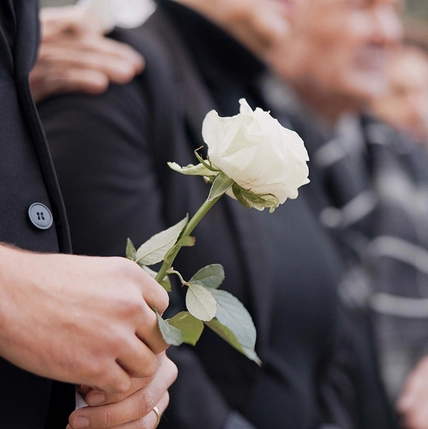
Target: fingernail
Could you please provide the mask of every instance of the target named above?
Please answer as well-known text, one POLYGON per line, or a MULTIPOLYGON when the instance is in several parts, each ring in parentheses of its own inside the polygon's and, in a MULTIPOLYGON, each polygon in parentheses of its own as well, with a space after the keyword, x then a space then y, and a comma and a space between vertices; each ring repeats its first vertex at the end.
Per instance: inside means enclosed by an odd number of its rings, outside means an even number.
POLYGON ((73 420, 72 424, 72 428, 75 429, 89 428, 89 421, 88 417, 84 416, 78 416, 73 420))
POLYGON ((90 395, 87 395, 86 400, 87 404, 91 406, 96 406, 101 404, 105 402, 105 395, 101 392, 96 392, 90 395))

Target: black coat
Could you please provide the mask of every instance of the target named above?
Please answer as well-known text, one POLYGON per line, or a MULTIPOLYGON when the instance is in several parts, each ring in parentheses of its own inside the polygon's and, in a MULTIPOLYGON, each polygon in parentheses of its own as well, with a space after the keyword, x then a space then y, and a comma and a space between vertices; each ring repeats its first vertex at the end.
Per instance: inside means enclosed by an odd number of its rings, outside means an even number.
MULTIPOLYGON (((14 1, 17 26, 13 50, 8 42, 10 33, 2 26, 0 34, 0 218, 0 241, 30 250, 48 252, 68 251, 70 247, 64 209, 45 138, 29 89, 28 74, 36 58, 38 42, 37 3, 32 1, 14 1), (54 223, 49 229, 43 230, 38 228, 30 221, 28 210, 33 203, 41 203, 49 208, 53 216, 54 223)), ((52 386, 61 390, 60 384, 38 377, 13 366, 4 360, 0 360, 0 377, 2 388, 0 394, 0 426, 5 429, 44 429, 47 417, 52 386)), ((68 399, 72 398, 73 389, 68 387, 68 399)), ((57 398, 65 401, 66 397, 58 393, 57 398)), ((65 424, 66 420, 62 414, 61 424, 65 424)), ((2 7, 9 5, 7 0, 2 7)))

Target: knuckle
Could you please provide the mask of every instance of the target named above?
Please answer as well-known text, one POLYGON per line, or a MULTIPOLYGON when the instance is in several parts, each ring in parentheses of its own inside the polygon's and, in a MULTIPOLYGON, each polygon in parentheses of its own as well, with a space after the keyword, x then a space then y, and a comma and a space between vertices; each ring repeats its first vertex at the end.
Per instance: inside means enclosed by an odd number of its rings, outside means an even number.
POLYGON ((158 363, 155 357, 155 355, 152 355, 152 357, 146 357, 146 361, 144 367, 144 377, 153 377, 157 371, 158 369, 158 363))
POLYGON ((169 359, 170 375, 171 384, 177 379, 178 375, 178 369, 177 365, 170 360, 169 359))
POLYGON ((103 363, 95 361, 97 360, 95 359, 89 359, 86 363, 86 372, 88 376, 89 379, 95 379, 97 385, 99 382, 105 379, 106 373, 103 363))
POLYGON ((116 426, 117 422, 117 418, 115 413, 113 411, 108 408, 106 408, 104 413, 105 427, 108 428, 116 426))
POLYGON ((157 309, 159 313, 163 313, 168 307, 169 303, 169 296, 165 289, 164 289, 161 287, 158 288, 159 292, 159 296, 158 300, 159 302, 158 306, 161 307, 157 309))
POLYGON ((125 394, 131 387, 131 381, 129 377, 125 377, 118 379, 114 380, 114 384, 116 387, 116 392, 119 394, 125 394))
POLYGON ((162 371, 166 374, 167 378, 168 376, 169 384, 172 384, 176 379, 178 375, 178 370, 177 366, 172 360, 167 357, 165 357, 165 359, 161 365, 162 371))
POLYGON ((143 391, 140 399, 138 402, 138 411, 140 416, 143 417, 150 413, 152 409, 153 409, 157 402, 157 397, 155 393, 150 389, 148 389, 143 391))
POLYGON ((132 319, 136 316, 140 316, 143 312, 144 314, 145 306, 144 300, 140 297, 134 297, 130 296, 126 297, 124 296, 121 302, 117 302, 117 309, 119 312, 119 314, 123 314, 127 319, 132 319))
POLYGON ((118 274, 126 278, 133 278, 135 274, 133 273, 135 272, 134 267, 137 268, 139 267, 136 264, 129 260, 121 257, 110 257, 108 263, 112 270, 118 274))
POLYGON ((96 384, 99 386, 106 386, 106 388, 102 389, 109 393, 117 395, 122 395, 126 393, 130 389, 131 385, 131 378, 124 373, 119 375, 113 376, 107 371, 103 371, 100 376, 101 383, 96 384))

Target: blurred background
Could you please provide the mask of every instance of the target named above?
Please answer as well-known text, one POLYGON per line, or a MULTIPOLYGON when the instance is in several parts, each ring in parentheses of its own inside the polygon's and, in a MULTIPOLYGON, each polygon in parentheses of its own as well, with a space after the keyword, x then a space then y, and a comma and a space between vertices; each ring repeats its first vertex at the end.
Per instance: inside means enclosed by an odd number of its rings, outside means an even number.
POLYGON ((426 19, 428 19, 428 2, 425 0, 407 0, 407 7, 408 13, 414 16, 426 19))
POLYGON ((407 0, 403 18, 404 20, 406 31, 409 34, 416 33, 415 36, 423 39, 428 42, 428 0, 407 0))
MULTIPOLYGON (((406 14, 410 16, 419 20, 426 20, 425 23, 428 21, 428 0, 407 0, 406 10, 406 14)), ((76 3, 76 0, 39 0, 42 7, 47 6, 58 6, 76 3)))
MULTIPOLYGON (((405 9, 403 13, 403 17, 406 29, 406 33, 414 34, 418 38, 423 37, 428 43, 428 0, 407 0, 405 9)), ((40 0, 40 7, 51 6, 59 6, 73 4, 78 0, 40 0)))

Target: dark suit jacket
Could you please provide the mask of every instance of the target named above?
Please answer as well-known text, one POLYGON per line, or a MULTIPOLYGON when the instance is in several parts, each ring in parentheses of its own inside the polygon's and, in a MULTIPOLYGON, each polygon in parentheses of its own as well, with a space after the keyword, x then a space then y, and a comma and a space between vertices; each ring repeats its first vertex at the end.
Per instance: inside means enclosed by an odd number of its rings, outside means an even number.
MULTIPOLYGON (((124 255, 127 236, 138 246, 155 233, 180 220, 187 213, 194 214, 208 195, 209 187, 201 178, 183 176, 172 171, 165 165, 168 160, 184 165, 197 162, 192 150, 201 146, 201 123, 206 113, 217 106, 197 70, 187 58, 187 52, 170 22, 159 10, 143 28, 125 32, 118 31, 111 36, 135 46, 146 58, 147 66, 143 74, 126 86, 113 86, 102 96, 92 97, 77 95, 54 98, 40 105, 39 109, 52 151, 68 213, 74 252, 101 255, 124 255)), ((268 348, 274 284, 271 280, 270 257, 266 254, 267 240, 261 212, 246 209, 234 200, 224 197, 213 208, 195 230, 196 247, 182 250, 174 265, 187 280, 204 265, 221 262, 227 272, 224 287, 240 299, 251 312, 258 330, 257 350, 263 360, 268 348)), ((264 371, 207 330, 195 349, 183 345, 168 351, 179 368, 179 378, 171 390, 171 406, 160 426, 184 429, 221 429, 232 409, 248 415, 254 389, 264 371)), ((327 355, 334 335, 335 305, 335 291, 333 286, 330 291, 319 291, 312 301, 317 309, 317 299, 326 300, 329 318, 325 323, 327 329, 318 335, 324 347, 315 353, 327 355)), ((303 378, 322 378, 319 361, 303 378)), ((318 329, 315 313, 303 317, 314 331, 318 329)), ((307 413, 304 409, 299 422, 286 426, 279 422, 277 427, 309 427, 302 424, 307 413)), ((321 245, 310 235, 304 245, 311 248, 321 245)), ((303 243, 295 241, 289 244, 289 253, 303 243)), ((283 285, 298 289, 291 278, 283 285)), ((174 313, 181 306, 173 296, 174 313)), ((314 333, 300 332, 302 340, 314 333)), ((300 377, 292 370, 292 377, 300 377)))
MULTIPOLYGON (((381 376, 380 370, 379 357, 376 352, 373 317, 370 311, 362 306, 353 308, 347 305, 343 322, 346 326, 346 336, 343 340, 346 344, 341 351, 343 355, 342 359, 346 360, 348 378, 352 383, 356 401, 355 408, 355 420, 359 429, 396 429, 399 425, 399 418, 392 403, 388 398, 381 376)), ((290 120, 294 128, 304 140, 310 156, 314 156, 319 147, 328 141, 324 130, 320 130, 317 118, 311 117, 309 111, 296 110, 293 106, 288 106, 290 120)), ((333 183, 326 180, 324 171, 320 168, 312 170, 312 185, 318 189, 314 194, 317 198, 312 200, 315 211, 319 212, 333 201, 334 191, 329 188, 333 183)), ((353 184, 349 177, 349 166, 345 164, 340 172, 340 179, 336 181, 343 189, 352 188, 353 184)), ((332 230, 331 235, 340 242, 339 236, 341 232, 332 230)), ((418 170, 414 161, 401 162, 413 165, 415 174, 418 170)), ((409 154, 401 154, 397 151, 397 157, 405 157, 409 154)), ((342 254, 348 255, 345 249, 342 254)))
MULTIPOLYGON (((17 26, 13 53, 8 43, 5 31, 0 31, 0 197, 0 242, 6 242, 22 248, 36 251, 55 252, 69 250, 69 241, 64 209, 44 135, 28 86, 28 74, 36 58, 38 37, 37 14, 37 3, 30 1, 14 1, 17 26), (37 229, 29 220, 27 212, 31 204, 39 201, 51 209, 54 219, 54 225, 46 230, 37 229)), ((47 417, 52 386, 52 382, 26 372, 0 359, 0 377, 2 388, 0 392, 0 426, 5 429, 44 429, 47 417)), ((69 387, 69 399, 73 394, 73 389, 69 387)), ((61 424, 65 424, 66 420, 62 414, 61 424)), ((54 383, 56 389, 60 389, 59 384, 54 383)), ((65 396, 57 395, 60 400, 65 396)))

